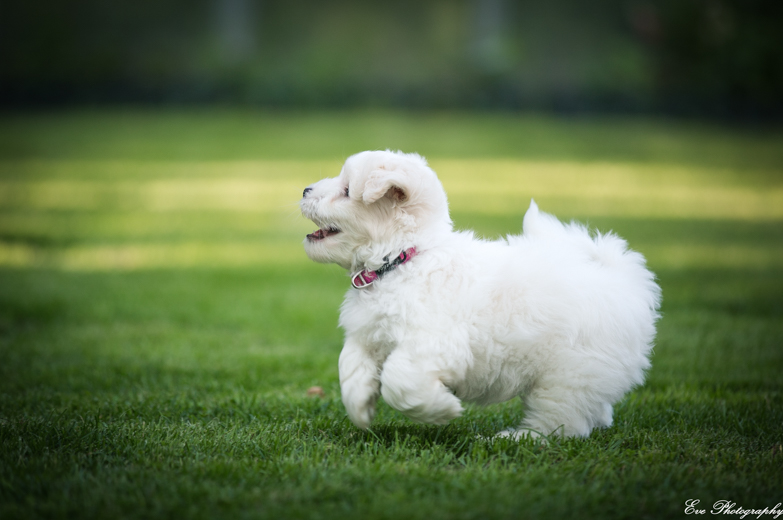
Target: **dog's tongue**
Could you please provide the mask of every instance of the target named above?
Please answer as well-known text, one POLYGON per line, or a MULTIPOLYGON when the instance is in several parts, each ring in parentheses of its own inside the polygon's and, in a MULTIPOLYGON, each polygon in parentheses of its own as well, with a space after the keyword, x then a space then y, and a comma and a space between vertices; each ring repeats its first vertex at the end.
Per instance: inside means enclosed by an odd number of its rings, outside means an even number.
POLYGON ((338 233, 340 231, 333 229, 320 229, 306 236, 309 238, 316 240, 321 240, 328 236, 338 233))

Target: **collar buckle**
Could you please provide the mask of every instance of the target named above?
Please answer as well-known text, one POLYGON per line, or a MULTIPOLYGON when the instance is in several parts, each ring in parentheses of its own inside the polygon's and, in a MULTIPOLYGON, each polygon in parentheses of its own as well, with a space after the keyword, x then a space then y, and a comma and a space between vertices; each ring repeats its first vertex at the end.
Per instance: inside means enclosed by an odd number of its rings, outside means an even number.
POLYGON ((367 288, 388 272, 409 261, 412 257, 416 255, 417 251, 414 246, 400 253, 392 262, 388 262, 377 270, 373 271, 364 270, 358 271, 351 275, 351 285, 357 289, 363 289, 367 288))
POLYGON ((375 282, 378 278, 374 271, 370 271, 362 270, 364 271, 359 271, 351 275, 351 284, 354 288, 359 289, 363 289, 367 288, 375 282))

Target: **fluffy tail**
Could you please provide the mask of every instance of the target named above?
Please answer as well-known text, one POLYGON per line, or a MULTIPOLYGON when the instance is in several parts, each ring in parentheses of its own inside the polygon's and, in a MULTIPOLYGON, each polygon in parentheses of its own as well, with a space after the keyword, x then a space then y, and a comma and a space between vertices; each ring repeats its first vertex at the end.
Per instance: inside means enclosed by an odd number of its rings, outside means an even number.
POLYGON ((537 205, 532 197, 531 200, 530 205, 523 219, 523 233, 527 234, 528 233, 533 232, 533 228, 536 227, 536 222, 539 216, 539 210, 537 205))
POLYGON ((557 218, 544 212, 540 212, 538 206, 532 198, 530 205, 523 219, 523 235, 529 237, 538 235, 549 234, 555 230, 563 230, 564 226, 557 218))

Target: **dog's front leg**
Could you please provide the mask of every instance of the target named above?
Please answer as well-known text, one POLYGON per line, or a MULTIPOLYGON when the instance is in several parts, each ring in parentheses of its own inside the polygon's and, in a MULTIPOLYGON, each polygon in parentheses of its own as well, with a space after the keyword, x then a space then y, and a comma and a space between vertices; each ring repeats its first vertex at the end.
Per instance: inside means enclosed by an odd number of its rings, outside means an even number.
POLYGON ((414 421, 432 424, 446 424, 451 420, 461 415, 463 409, 460 401, 443 381, 443 370, 430 360, 416 358, 404 350, 395 350, 384 363, 381 375, 381 385, 383 398, 390 406, 400 411, 414 421))
POLYGON ((339 358, 339 376, 341 388, 342 399, 350 420, 357 426, 364 429, 369 427, 375 413, 375 405, 380 392, 379 388, 380 384, 379 376, 380 372, 379 362, 357 341, 348 337, 339 358))

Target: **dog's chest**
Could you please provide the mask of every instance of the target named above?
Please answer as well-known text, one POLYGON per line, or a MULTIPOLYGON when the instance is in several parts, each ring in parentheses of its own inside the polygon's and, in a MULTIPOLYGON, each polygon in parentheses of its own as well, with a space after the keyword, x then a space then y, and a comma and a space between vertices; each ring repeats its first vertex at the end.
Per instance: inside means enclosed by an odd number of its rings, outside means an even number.
POLYGON ((341 309, 340 324, 345 330, 347 334, 361 340, 365 345, 374 349, 383 348, 392 348, 402 342, 405 338, 421 327, 423 318, 421 310, 417 309, 416 298, 411 295, 401 295, 393 291, 378 291, 375 287, 362 292, 353 289, 347 296, 341 309))
POLYGON ((386 343, 394 341, 398 334, 397 329, 402 326, 404 319, 399 305, 383 305, 375 299, 360 298, 348 301, 344 304, 341 315, 341 324, 348 334, 362 336, 371 343, 386 343))

